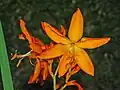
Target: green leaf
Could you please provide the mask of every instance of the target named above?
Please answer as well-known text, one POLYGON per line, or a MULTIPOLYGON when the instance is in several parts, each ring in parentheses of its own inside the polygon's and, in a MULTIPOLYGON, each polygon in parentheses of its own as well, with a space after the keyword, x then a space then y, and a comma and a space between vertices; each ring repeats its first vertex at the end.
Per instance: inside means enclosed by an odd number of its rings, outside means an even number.
POLYGON ((11 73, 10 69, 9 62, 7 54, 7 49, 6 48, 4 36, 2 27, 1 22, 0 20, 0 67, 1 71, 2 79, 4 90, 14 90, 12 80, 11 73))

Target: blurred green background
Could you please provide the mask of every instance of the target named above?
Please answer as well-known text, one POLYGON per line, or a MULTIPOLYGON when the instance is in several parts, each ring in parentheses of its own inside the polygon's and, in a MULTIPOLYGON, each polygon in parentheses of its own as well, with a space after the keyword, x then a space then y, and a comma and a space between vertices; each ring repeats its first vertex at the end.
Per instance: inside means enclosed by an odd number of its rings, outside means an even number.
MULTIPOLYGON (((94 64, 95 68, 95 76, 93 77, 87 75, 83 72, 82 71, 77 74, 73 77, 71 78, 75 79, 83 86, 84 90, 120 90, 120 36, 120 0, 0 0, 0 20, 2 21, 6 42, 8 53, 9 58, 11 57, 11 53, 14 53, 16 49, 20 53, 25 53, 29 51, 28 45, 27 41, 23 41, 18 39, 18 35, 21 33, 19 26, 19 19, 21 18, 25 20, 30 33, 44 41, 44 43, 49 43, 49 39, 42 31, 40 24, 41 21, 46 21, 51 24, 59 28, 60 28, 61 23, 65 28, 67 31, 69 26, 69 25, 72 14, 76 11, 77 8, 80 8, 82 13, 84 17, 84 36, 95 37, 103 37, 108 36, 112 38, 110 42, 107 44, 99 48, 91 50, 87 50, 94 64)), ((19 68, 16 67, 17 59, 15 60, 10 62, 10 64, 15 90, 52 90, 52 85, 51 81, 46 81, 43 87, 37 84, 29 85, 28 86, 27 82, 33 70, 33 67, 30 65, 28 60, 26 59, 23 61, 19 68)), ((70 87, 65 90, 78 90, 74 87, 70 87)), ((0 90, 3 90, 1 78, 0 79, 0 90)))

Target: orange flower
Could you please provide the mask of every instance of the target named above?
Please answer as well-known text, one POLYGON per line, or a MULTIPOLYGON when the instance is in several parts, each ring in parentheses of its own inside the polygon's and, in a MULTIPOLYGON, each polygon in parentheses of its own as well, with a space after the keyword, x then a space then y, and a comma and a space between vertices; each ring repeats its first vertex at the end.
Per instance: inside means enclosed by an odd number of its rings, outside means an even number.
POLYGON ((30 35, 25 26, 25 22, 22 20, 20 20, 20 23, 21 29, 27 40, 29 41, 30 47, 32 50, 32 54, 28 57, 35 58, 36 58, 36 64, 35 69, 33 75, 31 75, 31 77, 29 81, 27 82, 29 83, 38 82, 39 81, 39 77, 42 77, 42 80, 46 80, 48 76, 49 73, 51 76, 53 76, 52 69, 52 63, 53 59, 50 59, 47 61, 40 59, 38 58, 40 57, 36 57, 41 54, 41 52, 45 51, 50 48, 53 47, 53 43, 51 41, 50 45, 44 45, 39 39, 35 38, 34 37, 30 35))
POLYGON ((79 7, 76 12, 73 14, 70 26, 68 33, 68 37, 66 37, 62 34, 55 28, 49 24, 45 22, 42 22, 42 25, 45 27, 43 28, 46 33, 53 41, 57 43, 54 47, 49 49, 41 54, 40 54, 39 58, 44 59, 48 59, 58 57, 62 55, 63 55, 61 59, 60 60, 59 68, 58 73, 59 71, 59 76, 63 76, 68 70, 69 68, 73 63, 78 65, 81 69, 82 70, 86 73, 90 75, 94 76, 94 67, 90 58, 84 49, 91 49, 99 47, 107 43, 110 39, 109 37, 99 38, 94 38, 82 37, 83 35, 83 17, 81 13, 79 7))
POLYGON ((40 81, 40 79, 38 78, 42 77, 42 80, 46 80, 48 76, 49 73, 52 77, 53 76, 52 69, 52 63, 53 59, 50 59, 46 61, 38 58, 37 56, 41 54, 41 52, 42 52, 48 49, 49 48, 53 47, 53 43, 50 43, 50 45, 44 45, 41 40, 38 40, 40 39, 34 37, 31 35, 30 34, 27 30, 25 26, 25 22, 22 20, 20 20, 20 25, 22 32, 23 33, 19 35, 19 38, 23 40, 27 39, 29 43, 29 47, 32 49, 27 53, 22 55, 17 55, 17 53, 15 53, 11 59, 12 60, 16 58, 20 58, 19 63, 18 61, 17 67, 18 67, 23 59, 23 58, 28 57, 29 57, 31 63, 32 65, 31 59, 36 59, 35 69, 33 74, 31 76, 28 82, 28 83, 32 83, 36 82, 36 83, 40 81))
POLYGON ((11 59, 12 60, 14 60, 16 58, 20 58, 19 63, 18 61, 17 68, 19 66, 21 62, 25 57, 29 57, 30 61, 31 65, 32 64, 31 59, 35 59, 37 55, 41 53, 42 52, 42 48, 44 45, 40 39, 39 41, 39 39, 34 37, 31 35, 30 34, 27 30, 28 29, 24 26, 26 25, 24 21, 22 20, 20 20, 20 27, 22 31, 22 34, 19 35, 19 38, 23 40, 27 39, 29 43, 29 48, 30 46, 31 50, 25 54, 21 55, 18 55, 17 52, 15 53, 11 59))

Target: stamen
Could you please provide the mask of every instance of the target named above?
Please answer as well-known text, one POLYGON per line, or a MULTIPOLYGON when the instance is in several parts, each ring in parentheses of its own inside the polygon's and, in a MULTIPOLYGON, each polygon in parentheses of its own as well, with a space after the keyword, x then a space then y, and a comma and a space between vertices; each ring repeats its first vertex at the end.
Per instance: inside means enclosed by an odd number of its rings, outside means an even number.
POLYGON ((22 60, 24 59, 22 57, 18 62, 16 66, 16 67, 20 67, 18 66, 20 65, 22 60))
POLYGON ((10 60, 14 60, 17 56, 17 53, 15 53, 10 60))
MULTIPOLYGON (((20 67, 18 66, 20 65, 22 60, 26 57, 30 55, 31 55, 32 50, 30 50, 30 51, 23 55, 17 55, 17 53, 15 53, 13 57, 10 59, 12 60, 16 58, 17 56, 17 58, 21 58, 18 62, 16 66, 16 67, 20 67)), ((31 61, 30 63, 33 65, 34 65, 31 61)), ((17 52, 17 51, 16 50, 16 52, 17 52)))
POLYGON ((31 49, 30 51, 23 55, 17 55, 17 58, 23 58, 30 55, 32 51, 31 49))
POLYGON ((29 59, 30 64, 34 66, 36 65, 31 61, 33 60, 29 59))

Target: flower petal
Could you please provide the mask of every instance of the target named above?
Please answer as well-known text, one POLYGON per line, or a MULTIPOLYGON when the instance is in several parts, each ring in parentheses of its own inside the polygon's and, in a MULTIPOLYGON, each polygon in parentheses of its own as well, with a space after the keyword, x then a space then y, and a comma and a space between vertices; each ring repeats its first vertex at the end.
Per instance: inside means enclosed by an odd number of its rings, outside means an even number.
POLYGON ((60 77, 64 75, 68 70, 71 66, 69 64, 71 59, 70 56, 69 52, 65 53, 61 58, 58 66, 59 66, 58 72, 59 76, 57 77, 60 77))
POLYGON ((31 77, 28 83, 34 83, 32 82, 36 81, 36 79, 37 79, 39 75, 41 70, 40 62, 41 61, 37 59, 35 70, 33 75, 32 78, 31 77))
POLYGON ((72 80, 68 82, 67 85, 68 86, 72 86, 73 85, 77 86, 78 90, 83 90, 83 89, 80 84, 75 81, 76 80, 72 80))
POLYGON ((44 28, 43 28, 46 33, 51 39, 57 43, 65 44, 69 44, 70 43, 69 39, 68 39, 63 35, 56 29, 49 24, 45 22, 42 22, 42 26, 44 26, 44 28))
POLYGON ((21 19, 20 22, 20 26, 23 33, 26 37, 26 38, 29 42, 30 44, 32 41, 31 36, 27 30, 26 26, 25 28, 26 23, 21 19))
POLYGON ((76 66, 72 69, 71 74, 72 75, 76 74, 80 69, 80 67, 78 65, 76 66))
POLYGON ((66 32, 64 27, 61 25, 61 31, 60 31, 64 37, 65 35, 66 37, 66 32))
MULTIPOLYGON (((20 20, 20 26, 23 33, 28 41, 29 41, 30 47, 33 51, 37 53, 41 53, 42 49, 41 50, 41 45, 44 45, 40 39, 39 41, 39 39, 34 37, 30 35, 25 26, 25 22, 22 20, 20 20)), ((23 36, 20 37, 23 38, 23 36)), ((22 34, 21 33, 21 35, 22 35, 22 34)))
POLYGON ((33 76, 33 74, 32 74, 29 79, 28 84, 34 83, 32 81, 31 83, 33 76))
POLYGON ((80 69, 81 68, 77 65, 78 66, 74 65, 76 66, 72 68, 72 70, 67 72, 66 77, 66 81, 64 82, 68 82, 68 81, 72 75, 76 74, 80 69))
POLYGON ((25 38, 24 34, 19 34, 19 39, 25 40, 25 38))
POLYGON ((36 59, 36 58, 38 54, 38 53, 32 51, 30 55, 28 56, 30 60, 31 59, 36 59))
POLYGON ((48 69, 49 73, 51 76, 52 78, 53 76, 52 67, 53 59, 49 59, 51 60, 48 60, 49 66, 48 64, 48 69))
POLYGON ((33 50, 33 51, 37 53, 41 53, 42 52, 42 48, 41 50, 40 46, 37 45, 33 43, 28 46, 33 50))
POLYGON ((47 80, 46 79, 48 75, 48 63, 46 62, 42 62, 43 66, 44 66, 43 73, 43 80, 47 80))
POLYGON ((82 37, 83 33, 83 17, 79 8, 78 8, 76 12, 73 14, 70 26, 68 33, 68 37, 74 42, 76 42, 82 37))
POLYGON ((48 49, 39 55, 38 58, 43 59, 48 59, 57 57, 63 55, 68 49, 67 50, 67 45, 57 44, 55 45, 51 48, 48 49))
POLYGON ((42 49, 40 45, 33 43, 32 42, 29 46, 33 51, 40 54, 42 51, 42 49))
POLYGON ((99 47, 107 43, 109 43, 107 42, 111 39, 107 37, 103 38, 88 38, 84 37, 86 38, 82 38, 82 40, 76 43, 77 46, 81 48, 91 49, 99 47))
POLYGON ((32 42, 33 43, 40 45, 38 46, 44 45, 44 43, 39 39, 35 37, 31 36, 32 42))
POLYGON ((94 67, 90 58, 86 52, 82 49, 78 49, 80 50, 76 53, 75 60, 76 64, 78 64, 81 69, 86 73, 90 75, 94 76, 94 67))

